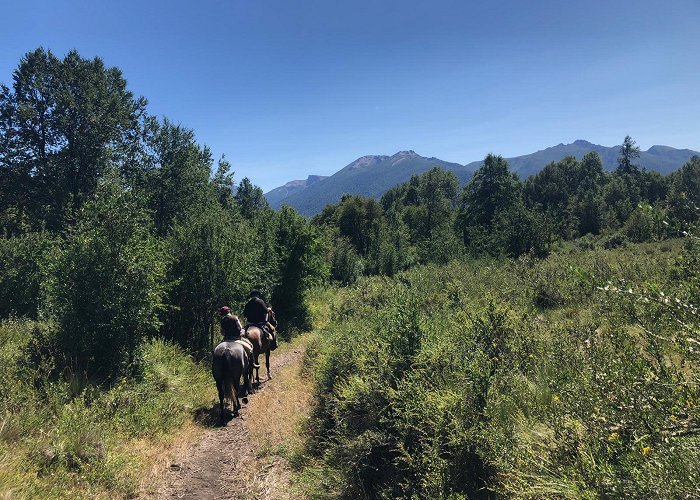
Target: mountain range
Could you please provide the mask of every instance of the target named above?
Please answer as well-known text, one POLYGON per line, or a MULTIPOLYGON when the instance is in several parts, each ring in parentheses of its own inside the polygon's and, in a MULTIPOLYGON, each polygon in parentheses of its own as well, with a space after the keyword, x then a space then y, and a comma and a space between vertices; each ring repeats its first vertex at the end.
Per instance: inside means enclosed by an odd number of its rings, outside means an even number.
MULTIPOLYGON (((476 170, 483 164, 483 160, 474 161, 465 165, 449 162, 433 157, 423 157, 411 150, 399 152, 391 156, 383 155, 370 155, 359 158, 330 176, 309 175, 307 179, 291 181, 266 193, 266 198, 272 207, 276 209, 283 205, 290 205, 306 216, 317 215, 328 203, 337 203, 345 193, 378 198, 389 189, 398 184, 408 181, 411 176, 421 174, 436 166, 454 172, 461 184, 468 182, 476 170)), ((600 155, 605 169, 611 171, 615 169, 621 146, 606 147, 583 140, 578 140, 570 144, 561 144, 530 154, 507 159, 510 168, 517 173, 522 180, 538 172, 549 163, 571 156, 579 159, 588 152, 595 151, 600 155)), ((641 153, 636 163, 644 168, 657 171, 665 175, 679 168, 694 155, 700 155, 697 151, 656 145, 641 153)))

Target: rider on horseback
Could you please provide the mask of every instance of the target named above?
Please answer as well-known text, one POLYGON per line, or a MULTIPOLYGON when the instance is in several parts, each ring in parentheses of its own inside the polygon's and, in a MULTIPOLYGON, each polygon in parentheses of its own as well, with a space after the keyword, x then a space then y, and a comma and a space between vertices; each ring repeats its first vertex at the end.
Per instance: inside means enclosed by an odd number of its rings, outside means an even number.
POLYGON ((219 312, 221 316, 221 332, 224 338, 224 341, 232 341, 240 343, 245 349, 251 362, 251 365, 254 365, 253 348, 252 344, 248 340, 243 337, 244 331, 238 318, 238 317, 233 314, 228 306, 224 306, 220 308, 219 312))
POLYGON ((260 291, 253 289, 250 294, 250 299, 244 308, 243 312, 248 322, 247 326, 256 326, 266 332, 270 341, 270 350, 275 350, 278 346, 276 335, 276 329, 277 323, 271 308, 267 306, 260 291))
POLYGON ((221 316, 221 332, 225 340, 235 340, 243 335, 243 329, 239 320, 238 317, 231 313, 231 310, 227 305, 220 308, 219 312, 221 316))

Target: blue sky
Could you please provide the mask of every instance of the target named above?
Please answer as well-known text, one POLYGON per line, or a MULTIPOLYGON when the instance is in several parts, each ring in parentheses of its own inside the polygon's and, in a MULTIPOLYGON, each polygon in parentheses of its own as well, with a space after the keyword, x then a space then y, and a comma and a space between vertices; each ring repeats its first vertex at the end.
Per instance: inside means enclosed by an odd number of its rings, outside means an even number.
POLYGON ((360 156, 409 150, 462 164, 484 157, 489 151, 511 157, 580 138, 611 147, 630 134, 644 150, 657 143, 700 151, 700 0, 542 1, 355 0, 139 1, 40 1, 5 2, 0 37, 0 81, 8 84, 21 56, 41 45, 61 56, 74 47, 84 57, 101 56, 107 65, 121 68, 133 93, 147 97, 150 112, 194 129, 200 142, 209 145, 217 157, 225 152, 239 180, 246 175, 265 190, 311 174, 331 174, 360 156))

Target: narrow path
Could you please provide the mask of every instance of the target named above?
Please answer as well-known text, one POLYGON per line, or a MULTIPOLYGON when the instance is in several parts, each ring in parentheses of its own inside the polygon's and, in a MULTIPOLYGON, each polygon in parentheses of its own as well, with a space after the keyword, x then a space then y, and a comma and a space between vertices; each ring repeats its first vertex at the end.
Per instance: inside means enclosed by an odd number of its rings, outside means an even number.
POLYGON ((248 398, 248 404, 244 404, 239 416, 229 421, 226 426, 213 428, 207 431, 193 447, 182 452, 180 456, 169 464, 163 481, 154 497, 160 499, 191 499, 300 498, 290 487, 291 472, 283 453, 278 452, 289 445, 288 441, 299 441, 299 423, 305 417, 311 392, 309 383, 301 375, 301 367, 305 348, 311 336, 305 335, 283 346, 271 354, 271 380, 266 380, 264 357, 261 357, 261 387, 248 398), (297 386, 305 384, 308 390, 293 391, 297 386))

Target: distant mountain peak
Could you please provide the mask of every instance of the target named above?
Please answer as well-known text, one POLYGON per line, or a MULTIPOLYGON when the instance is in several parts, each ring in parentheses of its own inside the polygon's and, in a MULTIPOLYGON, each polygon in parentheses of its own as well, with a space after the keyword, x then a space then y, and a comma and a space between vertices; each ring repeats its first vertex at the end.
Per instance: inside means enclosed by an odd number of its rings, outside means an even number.
POLYGON ((374 166, 380 163, 389 157, 386 156, 376 155, 367 155, 357 159, 346 167, 349 170, 353 170, 366 168, 374 166))
MULTIPOLYGON (((327 203, 337 203, 345 192, 378 198, 391 187, 409 180, 412 175, 419 175, 436 166, 453 172, 461 184, 468 182, 474 172, 484 164, 482 159, 463 165, 447 162, 434 157, 427 158, 419 155, 414 150, 403 150, 391 155, 372 155, 362 156, 327 178, 320 176, 310 176, 305 180, 293 181, 266 194, 269 203, 274 209, 286 204, 294 207, 305 215, 313 215, 321 211, 327 203)), ((594 151, 600 156, 604 169, 611 171, 617 167, 620 146, 605 147, 580 139, 568 144, 562 143, 530 154, 507 158, 510 169, 523 180, 536 173, 552 162, 571 156, 581 159, 587 152, 594 151)), ((645 168, 667 174, 683 165, 697 152, 686 149, 681 150, 666 146, 654 145, 646 152, 642 151, 638 163, 645 168)))
POLYGON ((268 202, 276 206, 283 200, 295 193, 303 190, 327 178, 328 176, 315 175, 311 174, 306 179, 294 180, 290 181, 279 187, 272 190, 265 194, 268 202))

